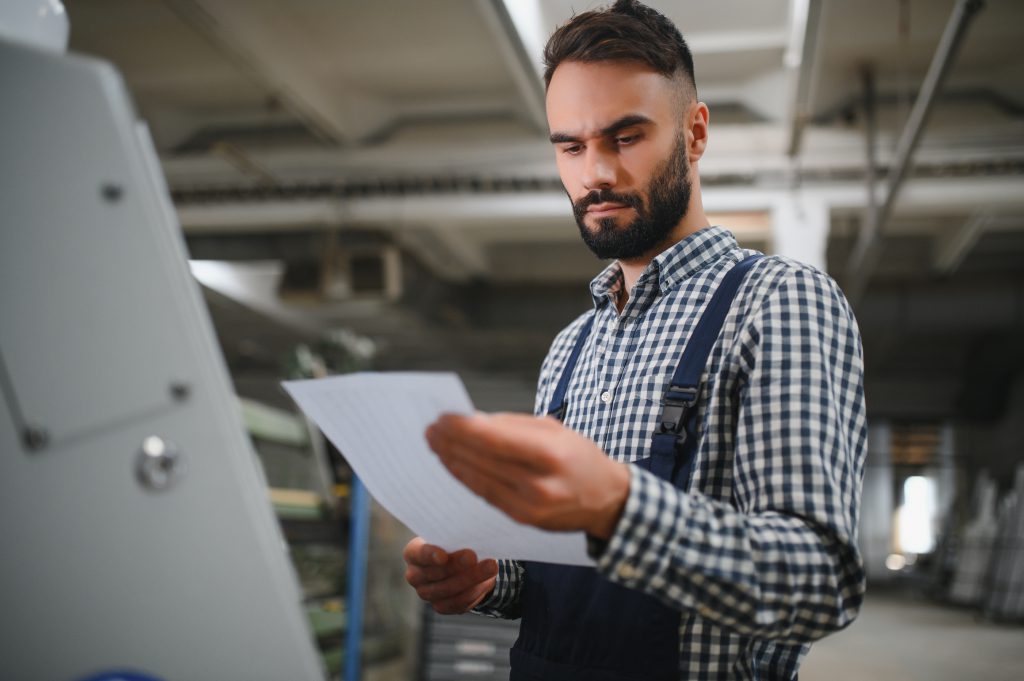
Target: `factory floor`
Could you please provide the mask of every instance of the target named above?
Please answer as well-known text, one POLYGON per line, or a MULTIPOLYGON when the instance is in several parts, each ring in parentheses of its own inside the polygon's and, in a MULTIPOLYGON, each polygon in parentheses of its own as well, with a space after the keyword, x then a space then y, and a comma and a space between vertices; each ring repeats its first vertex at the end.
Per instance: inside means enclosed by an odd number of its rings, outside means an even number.
POLYGON ((870 590, 859 617, 849 628, 815 644, 800 671, 800 681, 1018 681, 1024 677, 1024 626, 999 625, 978 620, 974 612, 937 605, 905 595, 870 590))
MULTIPOLYGON (((1024 678, 1024 626, 999 624, 979 620, 973 611, 939 605, 905 593, 873 588, 869 592, 859 618, 850 627, 815 644, 800 670, 799 681, 1019 681, 1024 678)), ((415 659, 407 659, 405 664, 398 663, 370 670, 364 677, 368 681, 406 681, 417 678, 415 659)))

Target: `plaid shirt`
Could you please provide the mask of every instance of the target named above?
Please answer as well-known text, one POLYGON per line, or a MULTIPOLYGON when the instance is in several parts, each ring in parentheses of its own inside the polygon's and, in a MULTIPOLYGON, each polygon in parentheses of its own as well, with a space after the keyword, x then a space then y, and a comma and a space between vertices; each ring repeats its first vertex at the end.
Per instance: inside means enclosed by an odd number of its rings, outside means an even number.
MULTIPOLYGON (((834 280, 811 267, 774 255, 758 261, 741 286, 710 357, 700 400, 701 439, 691 488, 687 493, 639 468, 632 468, 629 495, 619 524, 597 559, 597 571, 609 580, 651 594, 681 611, 680 679, 789 679, 795 674, 812 641, 850 624, 858 612, 865 586, 862 563, 855 543, 866 443, 862 353, 855 318, 834 280)), ((718 227, 697 232, 658 255, 638 280, 621 314, 614 301, 624 282, 619 264, 613 263, 590 283, 597 317, 568 389, 565 425, 595 440, 610 457, 624 463, 646 458, 661 409, 661 398, 699 316, 728 269, 754 251, 740 249, 731 233, 718 227)), ((557 335, 541 371, 535 413, 544 413, 588 311, 557 335)), ((503 559, 494 591, 475 612, 497 617, 516 618, 523 566, 503 559)))

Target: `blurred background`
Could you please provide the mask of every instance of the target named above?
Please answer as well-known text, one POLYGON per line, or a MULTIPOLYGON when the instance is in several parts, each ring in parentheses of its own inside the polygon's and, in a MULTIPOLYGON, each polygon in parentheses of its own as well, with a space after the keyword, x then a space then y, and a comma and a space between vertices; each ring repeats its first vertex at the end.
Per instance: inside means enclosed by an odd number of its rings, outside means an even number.
MULTIPOLYGON (((409 531, 373 507, 368 546, 350 548, 352 522, 366 510, 351 503, 351 475, 342 457, 300 417, 278 384, 285 377, 318 376, 361 369, 458 371, 480 409, 531 411, 538 367, 554 334, 589 305, 587 282, 603 267, 580 242, 548 145, 539 52, 551 31, 574 14, 602 3, 567 0, 68 0, 70 51, 110 60, 120 71, 153 135, 192 260, 301 580, 322 653, 333 671, 340 669, 347 621, 344 586, 353 565, 369 566, 360 650, 365 679, 501 679, 515 624, 432 616, 403 582, 400 552, 409 531)), ((723 0, 703 2, 649 2, 676 22, 693 50, 699 94, 711 110, 711 142, 699 170, 711 222, 730 228, 744 246, 808 261, 835 276, 853 304, 863 333, 870 440, 859 539, 871 584, 861 618, 850 628, 814 646, 800 679, 1017 679, 1024 664, 1024 72, 1024 4, 1015 0, 723 0)))

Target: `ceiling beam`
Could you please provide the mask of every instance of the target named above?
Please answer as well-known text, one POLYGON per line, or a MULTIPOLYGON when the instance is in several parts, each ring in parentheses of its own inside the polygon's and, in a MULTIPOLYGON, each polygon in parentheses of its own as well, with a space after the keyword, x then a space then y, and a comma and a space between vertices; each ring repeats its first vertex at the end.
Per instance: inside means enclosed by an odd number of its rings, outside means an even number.
POLYGON ((535 6, 535 2, 520 1, 516 6, 509 6, 506 0, 477 0, 477 4, 520 95, 523 114, 527 122, 546 137, 548 131, 542 75, 540 71, 540 56, 537 44, 541 39, 539 22, 532 13, 524 13, 522 8, 535 6))
MULTIPOLYGON (((565 192, 550 191, 414 194, 399 196, 296 198, 241 198, 233 201, 185 203, 176 206, 179 220, 186 234, 247 234, 353 226, 360 227, 381 226, 389 230, 429 228, 450 225, 480 233, 501 233, 507 239, 515 239, 521 231, 532 240, 578 240, 578 233, 565 192), (509 234, 509 225, 517 225, 517 232, 509 234)), ((931 217, 946 218, 951 214, 968 214, 970 207, 985 204, 997 212, 1019 216, 1024 207, 1018 176, 980 178, 914 179, 907 183, 900 206, 900 217, 906 216, 915 232, 927 230, 931 217)), ((707 187, 703 193, 705 210, 712 213, 761 212, 771 210, 786 193, 773 187, 707 187)), ((827 205, 830 211, 855 211, 865 206, 866 190, 860 181, 801 187, 803 199, 827 205)), ((1024 227, 1024 220, 1007 217, 1006 224, 994 224, 991 229, 1012 230, 1024 227)))
POLYGON ((786 30, 781 29, 740 30, 713 32, 696 32, 687 34, 686 39, 687 45, 694 56, 698 56, 743 52, 769 50, 783 50, 789 45, 789 36, 786 30))
POLYGON ((216 155, 222 158, 244 176, 254 181, 258 186, 267 187, 276 185, 278 181, 266 168, 252 159, 243 149, 232 143, 221 140, 215 143, 210 150, 212 154, 216 155))
POLYGON ((485 275, 491 268, 485 253, 478 243, 470 238, 462 231, 452 227, 438 227, 431 229, 395 230, 395 239, 399 244, 422 260, 434 274, 445 281, 464 282, 485 275))
POLYGON ((332 95, 333 90, 323 87, 299 56, 285 51, 268 49, 268 36, 278 28, 258 20, 246 21, 246 17, 258 11, 256 6, 246 7, 246 3, 205 0, 163 0, 169 9, 221 51, 255 80, 270 90, 286 109, 302 121, 313 134, 324 141, 336 144, 348 141, 358 141, 373 135, 383 126, 390 125, 391 118, 386 108, 372 97, 347 90, 343 98, 332 95))
POLYGON ((897 145, 893 162, 888 175, 886 192, 883 200, 861 232, 847 265, 847 281, 844 289, 851 301, 855 303, 863 293, 869 279, 878 263, 882 236, 912 162, 913 156, 922 135, 935 98, 958 52, 971 20, 983 6, 982 0, 958 0, 951 14, 897 145))

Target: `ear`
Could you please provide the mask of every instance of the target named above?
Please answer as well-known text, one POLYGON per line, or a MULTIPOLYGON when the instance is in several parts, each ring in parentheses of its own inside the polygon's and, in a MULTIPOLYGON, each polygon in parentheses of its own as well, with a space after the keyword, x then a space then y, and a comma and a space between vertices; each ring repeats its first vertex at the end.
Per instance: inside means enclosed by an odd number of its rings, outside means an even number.
POLYGON ((702 158, 707 146, 709 134, 709 109, 705 103, 697 101, 688 106, 686 117, 686 140, 689 163, 696 163, 702 158))

